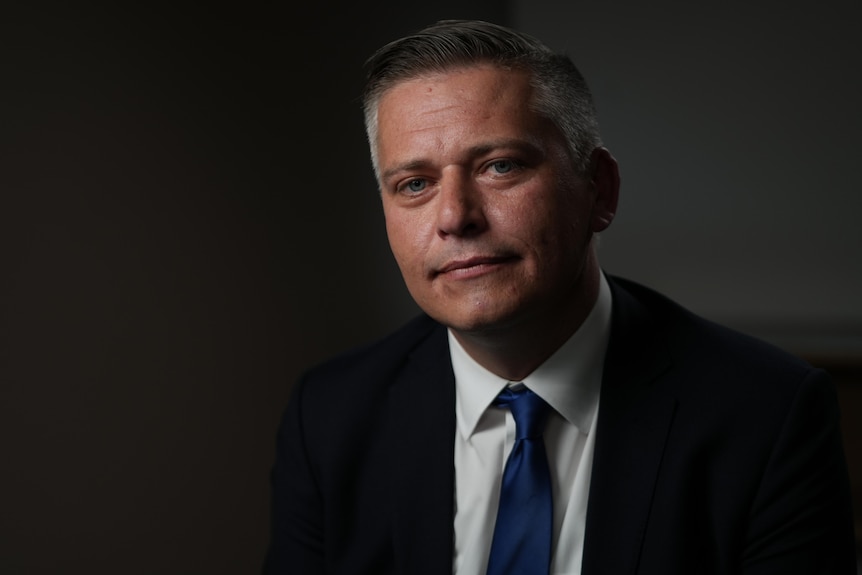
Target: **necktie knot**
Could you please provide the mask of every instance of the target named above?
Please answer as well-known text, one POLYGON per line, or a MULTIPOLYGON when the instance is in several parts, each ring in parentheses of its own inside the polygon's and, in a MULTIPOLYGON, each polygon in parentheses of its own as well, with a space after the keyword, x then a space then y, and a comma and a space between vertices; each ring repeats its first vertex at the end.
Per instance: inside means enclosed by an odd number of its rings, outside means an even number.
POLYGON ((542 436, 551 407, 540 397, 525 387, 515 390, 508 388, 504 389, 497 397, 494 402, 495 406, 507 408, 511 411, 516 424, 516 440, 525 439, 535 439, 542 436))

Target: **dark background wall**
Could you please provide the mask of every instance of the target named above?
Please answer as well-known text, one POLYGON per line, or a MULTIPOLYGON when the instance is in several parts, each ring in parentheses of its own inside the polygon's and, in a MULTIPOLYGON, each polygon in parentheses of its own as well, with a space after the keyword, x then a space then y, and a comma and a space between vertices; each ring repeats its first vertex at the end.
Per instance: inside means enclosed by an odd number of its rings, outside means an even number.
POLYGON ((379 44, 443 16, 506 20, 504 4, 490 1, 445 1, 427 5, 388 1, 360 7, 328 3, 190 7, 152 4, 35 3, 0 10, 0 402, 0 572, 12 574, 233 574, 258 572, 267 540, 269 477, 277 421, 298 372, 323 357, 381 334, 413 312, 388 251, 365 143, 358 100, 364 60, 379 44))
MULTIPOLYGON (((377 46, 411 29, 443 17, 474 17, 521 25, 555 42, 580 40, 579 52, 597 45, 624 46, 615 15, 585 5, 582 12, 525 2, 447 0, 430 5, 389 0, 360 8, 319 3, 298 8, 272 5, 196 9, 154 4, 136 7, 32 3, 0 12, 0 420, 0 572, 16 574, 229 574, 258 572, 267 540, 268 477, 276 425, 293 381, 305 367, 333 353, 384 333, 415 312, 389 254, 365 144, 358 99, 364 58, 377 46)), ((677 236, 627 264, 616 245, 646 245, 637 230, 653 221, 663 228, 676 220, 649 206, 649 195, 665 191, 632 184, 659 180, 636 150, 654 153, 647 126, 613 121, 610 111, 609 141, 624 163, 624 199, 620 219, 602 241, 609 267, 668 290, 705 312, 750 308, 749 298, 734 294, 725 308, 712 307, 701 286, 653 271, 687 272, 690 261, 671 249, 677 236), (659 267, 627 267, 651 260, 659 267)), ((601 113, 638 85, 640 113, 624 117, 646 123, 661 102, 619 47, 595 83, 601 113)), ((708 130, 684 137, 686 144, 710 146, 715 133, 708 130)), ((839 237, 843 254, 858 240, 858 227, 839 237)), ((858 278, 858 263, 841 260, 847 277, 858 278)), ((854 219, 841 204, 835 210, 842 222, 854 219)), ((713 210, 689 204, 706 221, 713 210)), ((599 64, 587 62, 588 79, 600 72, 599 64)), ((713 197, 710 190, 692 190, 702 198, 713 197)), ((808 183, 817 176, 805 165, 808 183)), ((848 166, 856 156, 844 149, 848 166)))

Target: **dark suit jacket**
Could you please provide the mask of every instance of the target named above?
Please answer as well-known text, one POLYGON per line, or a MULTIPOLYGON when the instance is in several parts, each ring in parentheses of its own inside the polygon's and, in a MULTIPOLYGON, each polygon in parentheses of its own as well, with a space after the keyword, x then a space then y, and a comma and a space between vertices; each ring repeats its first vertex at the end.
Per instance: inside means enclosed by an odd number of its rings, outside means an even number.
MULTIPOLYGON (((630 282, 610 279, 613 292, 612 332, 605 364, 586 527, 583 574, 775 574, 855 573, 852 516, 846 467, 841 441, 836 397, 826 374, 775 348, 698 318, 656 293, 630 282)), ((265 570, 268 574, 441 575, 452 572, 453 537, 455 392, 445 327, 422 316, 380 342, 339 357, 311 370, 296 386, 280 428, 273 477, 272 537, 265 570)))

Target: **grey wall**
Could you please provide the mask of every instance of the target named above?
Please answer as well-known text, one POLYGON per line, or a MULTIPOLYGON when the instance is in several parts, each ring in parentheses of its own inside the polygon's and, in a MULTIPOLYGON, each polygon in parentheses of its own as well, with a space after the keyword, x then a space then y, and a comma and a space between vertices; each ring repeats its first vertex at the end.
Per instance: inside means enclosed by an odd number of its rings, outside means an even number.
POLYGON ((858 34, 862 7, 857 1, 791 2, 728 2, 711 5, 673 0, 558 3, 554 0, 513 0, 513 23, 571 55, 593 87, 606 143, 621 164, 623 186, 618 219, 602 239, 601 260, 608 271, 631 277, 662 290, 700 313, 771 339, 802 353, 862 355, 862 173, 859 168, 862 155, 862 35, 858 34))
POLYGON ((370 7, 326 2, 256 6, 159 4, 25 3, 4 7, 0 20, 0 358, 0 572, 14 574, 230 574, 258 572, 267 541, 269 481, 276 425, 293 381, 310 363, 381 334, 414 312, 389 255, 366 151, 358 102, 363 61, 377 45, 441 17, 506 18, 500 2, 458 0, 426 6, 385 0, 370 7))

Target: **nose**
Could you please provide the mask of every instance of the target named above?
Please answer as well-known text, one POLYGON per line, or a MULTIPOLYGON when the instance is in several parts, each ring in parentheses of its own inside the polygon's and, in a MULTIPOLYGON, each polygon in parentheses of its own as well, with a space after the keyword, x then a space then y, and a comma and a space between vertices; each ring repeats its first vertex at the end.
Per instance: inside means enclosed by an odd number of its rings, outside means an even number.
POLYGON ((461 173, 449 175, 441 180, 437 200, 437 220, 438 233, 441 237, 452 236, 456 237, 477 235, 483 232, 487 227, 487 221, 485 215, 484 199, 481 191, 469 177, 461 173))

